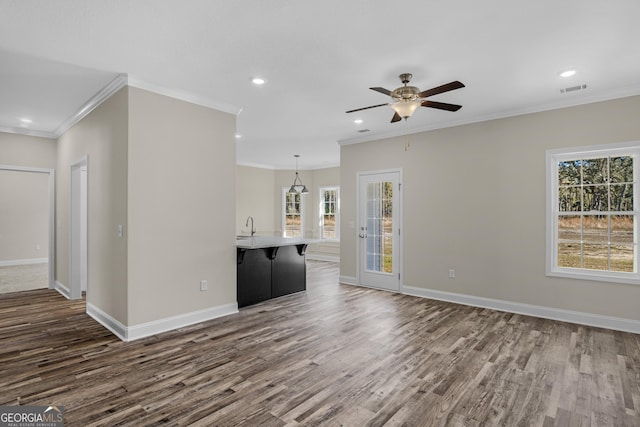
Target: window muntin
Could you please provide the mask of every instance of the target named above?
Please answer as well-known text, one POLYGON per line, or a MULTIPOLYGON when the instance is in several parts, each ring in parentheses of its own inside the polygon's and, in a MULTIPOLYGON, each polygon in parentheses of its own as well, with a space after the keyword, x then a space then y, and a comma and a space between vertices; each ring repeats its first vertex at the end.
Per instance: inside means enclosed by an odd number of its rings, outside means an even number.
POLYGON ((283 217, 282 226, 283 232, 283 237, 303 237, 303 212, 304 208, 302 195, 299 193, 288 193, 289 188, 283 188, 282 195, 283 193, 283 207, 282 205, 283 217))
POLYGON ((339 187, 324 187, 320 188, 319 203, 319 238, 327 240, 339 240, 339 187))
POLYGON ((595 280, 604 280, 640 283, 638 272, 638 215, 637 206, 638 202, 637 175, 639 147, 631 144, 620 148, 557 152, 548 153, 548 162, 552 175, 550 193, 552 210, 550 220, 551 228, 548 232, 548 255, 547 274, 568 277, 582 277, 595 280))

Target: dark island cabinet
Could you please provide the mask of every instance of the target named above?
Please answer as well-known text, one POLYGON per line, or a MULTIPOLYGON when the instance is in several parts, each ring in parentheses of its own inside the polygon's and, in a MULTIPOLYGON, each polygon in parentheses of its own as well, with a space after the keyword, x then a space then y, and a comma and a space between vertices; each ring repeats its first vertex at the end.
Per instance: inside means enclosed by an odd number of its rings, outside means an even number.
POLYGON ((238 307, 243 307, 274 298, 306 290, 306 267, 305 258, 306 244, 253 249, 237 248, 237 293, 238 307))
POLYGON ((272 261, 270 258, 270 248, 262 249, 237 249, 238 253, 237 278, 237 292, 238 306, 241 307, 254 304, 271 298, 271 277, 272 261))

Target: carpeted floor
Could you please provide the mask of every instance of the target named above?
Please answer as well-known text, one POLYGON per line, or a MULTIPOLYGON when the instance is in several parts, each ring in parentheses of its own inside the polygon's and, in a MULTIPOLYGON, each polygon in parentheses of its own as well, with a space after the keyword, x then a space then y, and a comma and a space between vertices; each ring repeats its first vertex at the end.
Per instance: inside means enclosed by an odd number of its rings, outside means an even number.
POLYGON ((37 264, 32 264, 0 267, 0 294, 6 293, 45 288, 48 288, 48 263, 41 263, 37 264))

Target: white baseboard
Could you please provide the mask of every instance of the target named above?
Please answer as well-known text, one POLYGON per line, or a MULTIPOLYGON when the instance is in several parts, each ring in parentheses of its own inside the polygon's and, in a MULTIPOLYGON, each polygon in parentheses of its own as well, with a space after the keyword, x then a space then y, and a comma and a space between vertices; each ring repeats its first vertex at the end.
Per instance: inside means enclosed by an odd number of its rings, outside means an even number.
POLYGON ((96 306, 88 302, 86 304, 86 313, 95 320, 109 330, 120 339, 123 341, 128 341, 127 336, 127 327, 120 322, 103 311, 96 306))
POLYGON ((359 286, 359 285, 358 281, 356 277, 346 276, 341 276, 343 275, 339 276, 339 283, 359 286))
POLYGON ((402 293, 409 295, 438 300, 466 305, 543 318, 591 326, 640 334, 640 321, 594 314, 520 303, 461 294, 413 287, 403 285, 402 293))
POLYGON ((233 303, 196 311, 166 318, 133 326, 126 326, 103 311, 91 303, 87 303, 87 314, 111 331, 123 341, 131 341, 165 332, 198 323, 239 312, 238 311, 237 303, 233 303))
POLYGON ((306 255, 306 259, 322 261, 333 262, 339 263, 340 261, 340 257, 338 256, 334 256, 315 253, 311 253, 307 252, 306 255))
POLYGON ((0 261, 0 267, 11 266, 23 265, 36 264, 48 263, 48 258, 35 258, 31 259, 26 259, 10 260, 0 261))
POLYGON ((70 299, 71 297, 69 288, 57 280, 55 280, 54 285, 54 289, 64 296, 66 299, 70 299))

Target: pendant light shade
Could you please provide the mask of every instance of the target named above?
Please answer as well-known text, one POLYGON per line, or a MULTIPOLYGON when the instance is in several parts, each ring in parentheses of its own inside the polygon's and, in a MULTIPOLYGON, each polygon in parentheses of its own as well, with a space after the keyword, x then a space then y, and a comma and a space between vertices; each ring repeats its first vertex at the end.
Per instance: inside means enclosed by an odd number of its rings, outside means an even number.
POLYGON ((310 192, 302 182, 299 176, 298 167, 298 161, 299 155, 293 155, 296 159, 296 167, 295 178, 293 183, 288 192, 290 193, 307 194, 310 192))

